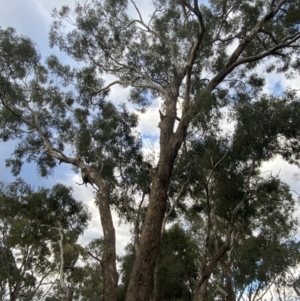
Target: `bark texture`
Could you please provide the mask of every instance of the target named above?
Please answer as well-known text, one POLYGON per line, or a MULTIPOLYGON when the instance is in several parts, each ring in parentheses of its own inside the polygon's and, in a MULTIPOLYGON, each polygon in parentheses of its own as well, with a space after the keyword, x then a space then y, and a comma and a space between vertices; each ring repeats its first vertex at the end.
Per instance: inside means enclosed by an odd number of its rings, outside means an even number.
POLYGON ((166 197, 167 188, 165 179, 161 179, 161 176, 156 176, 153 182, 149 206, 144 225, 144 231, 142 232, 139 256, 137 256, 130 283, 127 294, 127 300, 148 300, 153 286, 153 271, 155 266, 159 248, 160 236, 162 222, 166 208, 166 197))
POLYGON ((143 229, 140 241, 140 249, 137 255, 126 297, 126 301, 142 301, 149 300, 153 289, 154 271, 159 250, 162 226, 166 210, 168 186, 172 174, 174 162, 185 135, 186 129, 184 126, 178 127, 175 133, 173 131, 176 115, 176 100, 169 100, 170 105, 167 109, 167 113, 161 120, 160 129, 161 127, 160 146, 160 158, 157 166, 152 173, 152 184, 148 210, 144 222, 143 229))

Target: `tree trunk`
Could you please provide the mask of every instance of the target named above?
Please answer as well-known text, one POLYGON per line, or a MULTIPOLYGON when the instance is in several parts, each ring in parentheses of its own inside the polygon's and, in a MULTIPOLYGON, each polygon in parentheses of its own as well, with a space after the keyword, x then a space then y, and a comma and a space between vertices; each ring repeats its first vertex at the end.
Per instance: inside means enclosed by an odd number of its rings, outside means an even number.
POLYGON ((196 285, 195 291, 194 294, 193 301, 206 301, 207 299, 207 289, 209 280, 212 273, 217 264, 224 255, 230 248, 230 241, 225 243, 224 243, 219 250, 215 253, 210 262, 207 266, 203 268, 201 275, 196 285))
POLYGON ((226 301, 236 301, 236 299, 234 291, 231 273, 230 266, 227 266, 226 269, 226 276, 225 274, 226 280, 226 293, 227 291, 226 301))
POLYGON ((208 296, 207 292, 209 277, 206 277, 201 279, 203 280, 198 282, 196 290, 194 296, 193 301, 206 301, 208 300, 208 296))
POLYGON ((235 295, 233 289, 231 285, 229 288, 227 284, 227 292, 226 301, 236 301, 235 295))
POLYGON ((98 197, 98 207, 99 209, 104 238, 102 259, 101 263, 103 276, 103 301, 117 301, 117 295, 118 275, 116 267, 116 244, 115 231, 112 218, 109 201, 109 189, 104 181, 100 179, 100 184, 95 181, 95 182, 99 188, 98 197))
POLYGON ((127 294, 126 301, 149 301, 153 285, 153 274, 158 254, 161 234, 161 228, 164 215, 166 210, 167 190, 166 181, 161 181, 159 174, 153 181, 149 205, 146 216, 141 237, 140 247, 140 251, 136 258, 127 294))
POLYGON ((170 179, 172 174, 174 162, 176 158, 179 149, 183 141, 186 131, 186 126, 178 127, 175 134, 173 131, 176 115, 175 101, 174 100, 167 110, 166 116, 162 116, 160 126, 161 130, 160 141, 160 158, 157 167, 152 170, 152 184, 148 208, 143 226, 140 242, 140 251, 136 258, 131 277, 126 297, 126 301, 150 301, 153 285, 154 271, 159 250, 159 246, 161 237, 161 230, 166 210, 168 187, 170 179))
POLYGON ((159 256, 157 256, 157 259, 154 271, 154 284, 153 288, 152 301, 159 301, 159 282, 158 277, 159 261, 159 256))
POLYGON ((90 183, 94 188, 93 183, 98 187, 97 200, 103 232, 104 241, 103 244, 103 253, 101 263, 103 278, 103 301, 116 301, 117 297, 118 275, 116 265, 116 244, 115 231, 111 213, 110 202, 109 186, 98 171, 88 166, 80 159, 69 158, 56 153, 53 148, 50 142, 45 138, 45 144, 48 150, 48 154, 54 158, 58 159, 59 161, 68 163, 78 167, 85 172, 86 182, 90 183))

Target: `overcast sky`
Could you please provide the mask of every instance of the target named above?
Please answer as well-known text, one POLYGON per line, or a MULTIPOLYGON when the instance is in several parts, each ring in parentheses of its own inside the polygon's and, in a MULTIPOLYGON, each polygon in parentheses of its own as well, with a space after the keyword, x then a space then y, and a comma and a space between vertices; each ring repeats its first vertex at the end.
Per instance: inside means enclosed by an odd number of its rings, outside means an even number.
MULTIPOLYGON (((9 26, 16 28, 18 34, 26 35, 35 41, 40 52, 44 58, 54 53, 60 56, 60 58, 66 62, 68 58, 59 53, 57 49, 50 49, 48 43, 48 33, 52 22, 51 13, 53 9, 65 4, 72 6, 75 0, 0 0, 0 25, 3 29, 9 26)), ((74 187, 74 195, 89 205, 93 213, 93 219, 81 242, 87 242, 94 238, 98 238, 102 232, 99 220, 99 215, 96 208, 93 203, 93 191, 82 186, 76 186, 75 182, 80 180, 79 176, 74 175, 73 171, 66 165, 61 165, 55 170, 55 174, 47 179, 38 178, 35 172, 36 168, 33 164, 24 166, 21 177, 31 184, 38 186, 46 186, 50 187, 57 182, 74 187)), ((153 143, 155 148, 157 148, 157 142, 155 142, 158 132, 157 126, 159 121, 158 106, 158 102, 155 102, 145 115, 141 116, 140 120, 139 131, 153 143)), ((288 164, 278 158, 263 165, 263 171, 271 171, 273 175, 280 173, 281 178, 289 184, 293 190, 300 192, 299 183, 295 182, 293 174, 299 170, 295 167, 288 164)), ((289 82, 283 75, 269 74, 267 78, 266 92, 274 92, 279 93, 289 84, 294 88, 299 87, 300 82, 298 77, 289 82)), ((0 144, 0 179, 8 182, 14 180, 9 171, 5 168, 4 159, 8 158, 14 147, 14 142, 9 142, 4 144, 0 144)), ((118 252, 120 255, 125 245, 129 240, 129 229, 128 225, 124 225, 118 226, 117 218, 115 218, 115 224, 117 232, 118 252)), ((124 93, 125 92, 115 87, 110 95, 111 99, 117 101, 125 101, 124 93)), ((144 4, 139 6, 142 12, 146 17, 150 13, 148 1, 136 1, 144 4)))

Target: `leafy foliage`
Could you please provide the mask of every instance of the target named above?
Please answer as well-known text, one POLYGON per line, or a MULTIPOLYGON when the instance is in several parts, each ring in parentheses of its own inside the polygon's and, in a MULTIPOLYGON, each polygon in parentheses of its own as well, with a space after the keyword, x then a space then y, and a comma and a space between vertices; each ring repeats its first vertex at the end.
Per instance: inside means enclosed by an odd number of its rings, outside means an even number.
POLYGON ((85 205, 75 200, 72 196, 72 189, 58 184, 51 189, 41 188, 35 190, 23 181, 19 179, 17 181, 8 185, 1 183, 0 190, 0 223, 1 271, 0 275, 1 291, 1 297, 5 300, 19 300, 19 298, 32 299, 42 297, 42 286, 45 281, 48 281, 56 275, 58 270, 59 261, 53 260, 53 257, 56 253, 59 236, 55 229, 59 221, 65 233, 65 243, 74 244, 87 226, 90 217, 85 205))
MULTIPOLYGON (((179 1, 161 0, 153 1, 154 12, 146 22, 134 0, 91 0, 76 4, 73 12, 67 5, 53 12, 54 22, 50 32, 50 46, 57 46, 79 64, 76 68, 63 64, 54 55, 47 58, 44 66, 33 42, 29 38, 18 36, 12 28, 0 31, 0 137, 2 141, 17 140, 16 148, 6 163, 17 176, 25 162, 36 162, 40 176, 48 176, 59 163, 71 164, 75 170, 81 169, 84 184, 90 183, 95 188, 104 234, 103 241, 90 245, 85 251, 74 243, 86 224, 85 216, 74 220, 69 215, 79 209, 68 198, 69 192, 59 185, 54 188, 58 200, 39 211, 33 202, 27 210, 48 223, 40 232, 53 238, 58 234, 49 230, 64 226, 65 248, 56 248, 56 257, 64 252, 68 263, 75 271, 66 273, 74 299, 92 298, 92 291, 103 289, 103 299, 115 301, 118 281, 115 260, 115 235, 111 213, 111 208, 117 210, 119 217, 132 225, 133 243, 123 261, 124 280, 119 293, 120 300, 128 288, 126 300, 149 300, 162 229, 168 221, 183 220, 183 227, 172 226, 162 238, 160 270, 172 275, 175 270, 181 274, 176 278, 158 276, 161 299, 178 298, 197 301, 225 297, 228 301, 247 289, 250 295, 255 285, 256 296, 280 274, 285 273, 295 262, 298 252, 298 243, 291 239, 298 223, 292 216, 295 206, 288 187, 275 176, 263 177, 260 170, 262 163, 280 155, 290 163, 299 164, 299 98, 297 92, 288 89, 279 95, 265 94, 265 77, 268 72, 282 73, 291 78, 299 69, 300 39, 299 26, 300 4, 296 0, 279 1, 236 1, 211 0, 201 4, 197 1, 183 0, 179 1), (138 120, 133 103, 144 113, 154 99, 161 101, 159 131, 159 158, 155 166, 146 161, 142 143, 143 136, 136 132, 138 120), (75 268, 75 264, 83 254, 96 245, 100 249, 103 277, 97 276, 99 265, 75 268), (124 89, 129 88, 129 106, 122 104, 117 106, 109 100, 110 90, 117 85, 124 89), (88 293, 81 285, 91 276, 99 285, 92 285, 88 293), (226 130, 223 118, 226 112, 230 130, 226 130), (51 210, 58 210, 62 214, 50 215, 51 210), (134 9, 137 17, 131 17, 129 10, 134 9), (103 78, 114 78, 107 84, 103 78), (72 27, 63 27, 66 21, 72 27), (133 273, 128 276, 133 264, 133 273), (192 233, 190 240, 186 233, 192 233)), ((18 227, 17 232, 27 228, 22 216, 18 227)), ((65 293, 57 286, 55 291, 59 297, 65 293)), ((43 191, 45 197, 52 198, 50 191, 43 191)))

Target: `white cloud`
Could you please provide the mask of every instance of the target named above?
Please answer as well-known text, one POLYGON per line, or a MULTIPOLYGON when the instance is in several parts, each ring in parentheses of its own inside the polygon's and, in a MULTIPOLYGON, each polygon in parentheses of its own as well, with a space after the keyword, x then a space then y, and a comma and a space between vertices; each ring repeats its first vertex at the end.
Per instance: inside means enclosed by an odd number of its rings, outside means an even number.
POLYGON ((159 130, 158 126, 160 121, 159 112, 159 107, 150 107, 152 108, 148 108, 146 113, 138 113, 139 119, 138 131, 144 136, 158 137, 159 131, 159 130))

